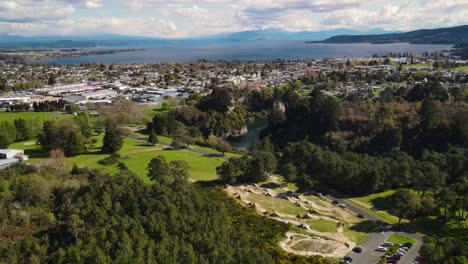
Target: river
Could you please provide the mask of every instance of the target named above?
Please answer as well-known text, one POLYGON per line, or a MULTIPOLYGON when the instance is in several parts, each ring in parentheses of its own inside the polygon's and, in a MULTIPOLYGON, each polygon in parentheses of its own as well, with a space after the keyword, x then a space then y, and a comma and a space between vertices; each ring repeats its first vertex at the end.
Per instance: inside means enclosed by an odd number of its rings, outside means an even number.
POLYGON ((236 148, 248 150, 254 142, 254 141, 260 137, 261 131, 267 127, 268 123, 266 120, 258 120, 250 122, 249 122, 247 126, 248 129, 248 133, 242 136, 231 138, 228 140, 231 145, 236 148))

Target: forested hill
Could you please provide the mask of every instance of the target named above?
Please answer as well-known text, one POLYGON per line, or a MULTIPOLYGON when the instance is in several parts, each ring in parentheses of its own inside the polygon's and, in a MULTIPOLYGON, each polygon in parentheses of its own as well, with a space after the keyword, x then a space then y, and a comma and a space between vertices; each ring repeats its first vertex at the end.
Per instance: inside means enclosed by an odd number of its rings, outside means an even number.
POLYGON ((343 43, 371 43, 375 44, 396 43, 408 42, 414 44, 447 44, 452 45, 464 43, 468 43, 468 25, 448 28, 428 29, 417 30, 404 33, 381 34, 377 35, 341 35, 328 38, 320 43, 335 43, 339 44, 343 43))

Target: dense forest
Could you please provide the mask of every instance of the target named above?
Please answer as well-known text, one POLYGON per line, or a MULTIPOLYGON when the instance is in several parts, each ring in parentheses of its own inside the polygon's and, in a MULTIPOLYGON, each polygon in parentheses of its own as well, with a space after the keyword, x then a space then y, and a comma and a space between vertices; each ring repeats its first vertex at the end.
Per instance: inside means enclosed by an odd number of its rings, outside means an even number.
POLYGON ((288 229, 285 224, 256 215, 251 209, 243 208, 218 188, 204 187, 187 183, 187 165, 183 162, 168 162, 159 156, 149 164, 149 176, 156 182, 152 185, 145 184, 130 172, 122 171, 113 177, 89 170, 74 168, 73 174, 63 170, 57 173, 57 167, 36 169, 25 166, 10 169, 0 172, 0 211, 1 217, 0 242, 0 263, 240 263, 331 263, 327 260, 319 257, 306 258, 289 255, 279 249, 277 243, 288 229))

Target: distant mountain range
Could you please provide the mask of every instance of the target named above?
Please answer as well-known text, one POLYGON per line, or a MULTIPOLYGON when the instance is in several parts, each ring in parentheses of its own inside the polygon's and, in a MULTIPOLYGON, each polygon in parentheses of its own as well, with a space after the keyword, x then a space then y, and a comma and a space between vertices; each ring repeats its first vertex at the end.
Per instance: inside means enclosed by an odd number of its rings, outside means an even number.
POLYGON ((326 31, 307 31, 293 32, 280 29, 270 28, 269 29, 253 30, 230 33, 219 34, 210 36, 198 37, 193 39, 221 40, 241 41, 246 40, 323 40, 330 37, 338 35, 364 35, 375 34, 396 33, 395 31, 391 32, 380 29, 374 29, 367 31, 361 31, 349 29, 338 29, 326 31))
POLYGON ((242 41, 269 40, 306 40, 313 43, 373 43, 377 44, 388 43, 408 42, 416 44, 451 44, 468 43, 468 25, 456 27, 424 30, 419 30, 403 33, 394 31, 392 32, 379 29, 375 29, 367 31, 363 31, 348 29, 338 29, 326 31, 309 31, 293 32, 274 28, 227 33, 196 37, 172 39, 166 38, 155 38, 151 37, 107 34, 83 36, 36 36, 32 37, 15 35, 0 34, 0 49, 48 49, 57 48, 61 49, 74 48, 85 48, 103 46, 133 46, 145 44, 149 44, 192 43, 242 41))
POLYGON ((58 48, 77 47, 82 48, 100 46, 117 46, 137 44, 160 43, 170 43, 175 41, 194 42, 212 41, 210 42, 231 41, 273 40, 322 40, 337 35, 360 35, 389 33, 380 29, 375 29, 368 31, 362 31, 347 29, 339 29, 327 31, 312 31, 292 32, 279 29, 262 29, 260 30, 254 30, 231 33, 216 34, 207 36, 184 38, 175 39, 122 35, 109 34, 82 36, 36 36, 28 37, 28 36, 0 34, 0 48, 14 48, 19 49, 32 48, 36 49, 41 48, 58 48))
MULTIPOLYGON (((340 44, 345 43, 371 43, 375 44, 396 43, 400 43, 405 42, 415 44, 442 44, 455 45, 468 44, 468 25, 447 28, 429 29, 424 29, 402 33, 379 34, 365 35, 354 35, 344 34, 331 37, 323 41, 319 43, 336 43, 340 44)), ((316 43, 315 41, 311 41, 312 43, 316 43)))

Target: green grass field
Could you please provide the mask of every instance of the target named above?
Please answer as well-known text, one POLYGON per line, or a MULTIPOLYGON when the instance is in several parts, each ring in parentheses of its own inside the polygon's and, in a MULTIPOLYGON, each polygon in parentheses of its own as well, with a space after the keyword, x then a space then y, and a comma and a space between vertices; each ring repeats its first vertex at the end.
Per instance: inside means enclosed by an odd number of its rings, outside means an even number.
POLYGON ((454 69, 458 70, 467 71, 468 71, 468 66, 461 66, 454 69))
MULTIPOLYGON (((126 164, 129 169, 134 172, 146 182, 149 184, 150 180, 147 176, 147 166, 151 159, 160 155, 166 157, 168 161, 179 160, 183 160, 189 162, 189 171, 190 179, 194 181, 208 181, 217 179, 216 169, 224 160, 217 158, 212 158, 184 150, 164 150, 162 146, 152 146, 144 142, 129 138, 125 138, 123 146, 119 153, 125 158, 121 161, 126 164)), ((102 135, 94 137, 98 140, 94 148, 88 148, 88 152, 74 157, 65 158, 71 167, 75 163, 80 167, 87 167, 104 171, 113 174, 117 173, 119 170, 116 165, 108 166, 103 166, 97 162, 101 160, 109 155, 100 153, 100 148, 102 144, 102 135)), ((26 154, 31 155, 29 162, 36 162, 44 160, 48 157, 41 151, 40 147, 31 142, 20 142, 10 146, 13 148, 25 150, 26 154)))
POLYGON ((333 222, 325 220, 309 220, 311 221, 307 221, 307 223, 310 227, 312 229, 320 232, 335 233, 337 232, 337 224, 333 222))
POLYGON ((403 68, 407 69, 408 68, 425 68, 432 69, 432 65, 428 64, 405 64, 407 65, 403 65, 403 68))
POLYGON ((60 120, 69 118, 73 118, 73 116, 71 115, 66 115, 60 112, 0 112, 0 122, 7 121, 14 121, 15 119, 22 118, 26 120, 32 120, 41 122, 49 120, 60 120))
POLYGON ((398 223, 398 218, 390 214, 386 210, 389 208, 390 204, 388 197, 394 193, 395 191, 390 190, 385 192, 373 194, 366 196, 348 199, 348 203, 349 202, 370 214, 375 216, 379 218, 392 224, 398 223))
POLYGON ((398 233, 393 233, 387 240, 388 242, 401 245, 405 243, 409 243, 416 244, 416 240, 413 239, 398 233))

